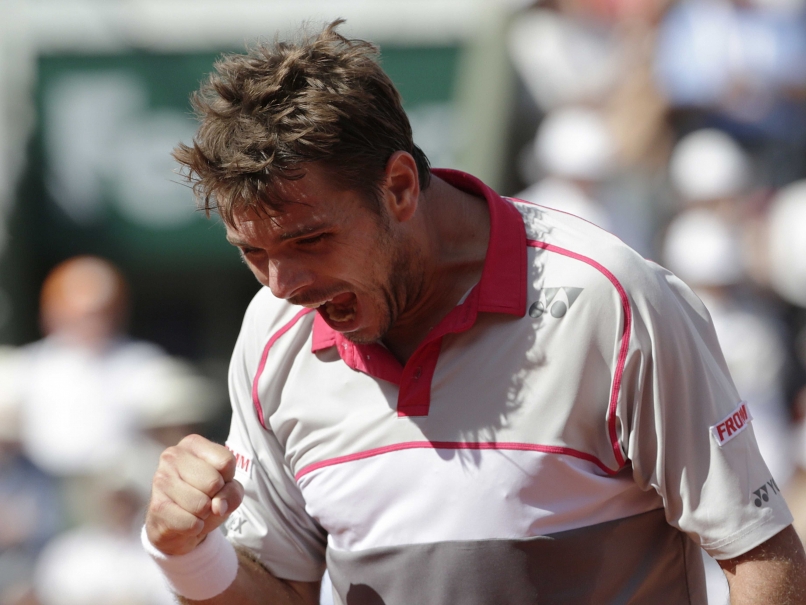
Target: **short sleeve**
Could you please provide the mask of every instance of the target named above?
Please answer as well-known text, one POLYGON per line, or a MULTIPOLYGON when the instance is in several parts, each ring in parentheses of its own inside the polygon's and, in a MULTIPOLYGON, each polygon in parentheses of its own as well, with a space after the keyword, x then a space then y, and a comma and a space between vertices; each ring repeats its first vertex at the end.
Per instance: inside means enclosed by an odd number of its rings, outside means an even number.
POLYGON ((299 581, 319 581, 324 573, 325 563, 326 532, 306 513, 304 500, 291 472, 285 463, 282 448, 273 432, 260 424, 251 400, 251 382, 257 367, 261 351, 260 330, 250 322, 250 312, 247 316, 234 351, 230 367, 229 384, 233 412, 230 432, 226 445, 236 455, 236 479, 244 485, 244 501, 228 520, 226 526, 228 539, 235 545, 247 548, 277 577, 299 581))
POLYGON ((752 427, 752 402, 742 402, 731 379, 708 312, 696 295, 675 276, 650 262, 628 289, 631 313, 631 343, 624 368, 622 388, 617 413, 621 431, 621 442, 639 486, 655 490, 662 496, 668 522, 690 536, 716 559, 737 557, 765 541, 790 524, 793 520, 779 489, 758 451, 752 427))

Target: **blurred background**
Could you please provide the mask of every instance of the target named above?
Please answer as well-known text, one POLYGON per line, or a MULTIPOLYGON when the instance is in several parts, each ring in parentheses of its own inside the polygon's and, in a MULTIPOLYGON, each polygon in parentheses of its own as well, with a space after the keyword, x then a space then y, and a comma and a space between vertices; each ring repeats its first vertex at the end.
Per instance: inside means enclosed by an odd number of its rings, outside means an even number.
MULTIPOLYGON (((401 91, 418 142, 435 166, 468 170, 504 194, 573 212, 614 233, 649 259, 669 268, 693 287, 710 309, 735 381, 755 416, 754 430, 777 484, 788 499, 802 537, 806 537, 806 443, 802 421, 806 407, 806 15, 802 0, 282 0, 213 2, 209 0, 5 0, 0 3, 0 605, 155 605, 173 602, 139 548, 138 529, 159 451, 193 430, 222 442, 228 430, 226 368, 245 308, 259 286, 224 239, 221 223, 196 212, 190 191, 177 174, 169 152, 179 142, 190 142, 196 127, 187 100, 222 51, 241 51, 251 41, 289 34, 307 20, 314 29, 340 16, 348 20, 341 32, 380 44, 382 65, 401 91)), ((727 588, 713 562, 708 561, 710 603, 726 603, 727 588)))

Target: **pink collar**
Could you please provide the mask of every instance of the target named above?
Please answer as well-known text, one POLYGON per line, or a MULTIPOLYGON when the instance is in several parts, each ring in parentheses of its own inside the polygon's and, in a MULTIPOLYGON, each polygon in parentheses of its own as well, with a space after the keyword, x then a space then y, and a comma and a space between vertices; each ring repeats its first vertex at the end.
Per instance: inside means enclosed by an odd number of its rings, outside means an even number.
MULTIPOLYGON (((523 318, 526 310, 526 239, 522 217, 515 207, 475 177, 460 171, 445 169, 434 169, 433 174, 459 189, 486 199, 490 215, 490 238, 481 280, 461 304, 456 307, 434 328, 418 350, 424 349, 446 334, 461 332, 470 328, 475 322, 479 312, 504 313, 523 318)), ((394 357, 380 344, 355 345, 327 325, 317 312, 313 325, 312 352, 336 346, 342 359, 352 368, 395 383, 400 384, 403 369, 394 357)), ((408 366, 419 357, 416 352, 409 361, 408 366)))

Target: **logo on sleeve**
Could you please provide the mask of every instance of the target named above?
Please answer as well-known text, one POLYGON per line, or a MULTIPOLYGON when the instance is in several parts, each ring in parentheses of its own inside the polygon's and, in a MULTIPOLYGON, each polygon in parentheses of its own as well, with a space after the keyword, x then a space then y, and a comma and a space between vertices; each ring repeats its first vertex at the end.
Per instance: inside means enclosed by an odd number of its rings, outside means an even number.
POLYGON ((728 416, 718 423, 710 427, 711 432, 720 447, 735 437, 746 429, 752 419, 748 406, 746 402, 741 402, 737 408, 728 416))
POLYGON ((253 458, 235 450, 231 445, 227 444, 225 445, 235 457, 236 461, 235 477, 241 479, 251 479, 252 477, 253 458))
POLYGON ((770 501, 769 500, 771 495, 777 495, 780 491, 774 479, 770 479, 758 489, 753 491, 752 494, 754 497, 754 504, 757 508, 770 501))
POLYGON ((241 535, 243 532, 243 526, 247 523, 247 519, 243 515, 241 510, 236 510, 228 519, 225 524, 228 536, 236 534, 241 535))

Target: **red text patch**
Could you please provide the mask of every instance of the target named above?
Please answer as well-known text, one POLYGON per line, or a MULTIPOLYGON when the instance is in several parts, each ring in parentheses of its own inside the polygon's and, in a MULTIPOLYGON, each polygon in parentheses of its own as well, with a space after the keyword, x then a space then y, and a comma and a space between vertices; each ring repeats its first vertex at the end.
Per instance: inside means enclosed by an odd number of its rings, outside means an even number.
POLYGON ((752 419, 748 406, 746 402, 741 402, 735 410, 721 421, 710 428, 710 430, 720 447, 732 439, 737 435, 746 429, 752 419))

